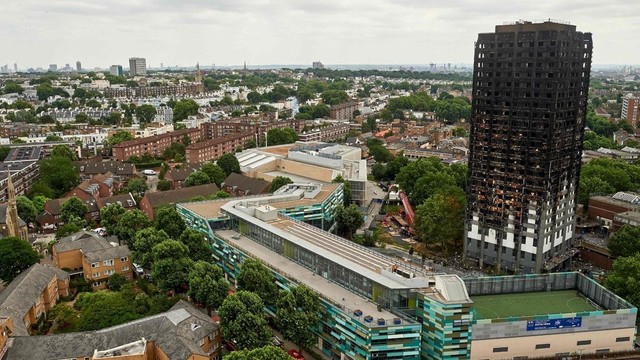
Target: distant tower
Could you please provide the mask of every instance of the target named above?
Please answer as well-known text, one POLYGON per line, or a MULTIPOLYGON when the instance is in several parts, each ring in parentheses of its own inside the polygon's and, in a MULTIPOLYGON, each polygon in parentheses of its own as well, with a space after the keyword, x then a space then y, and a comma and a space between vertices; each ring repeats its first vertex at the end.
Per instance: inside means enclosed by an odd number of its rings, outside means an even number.
POLYGON ((18 67, 17 63, 14 63, 14 72, 18 73, 16 72, 18 72, 18 67))
POLYGON ((244 61, 243 71, 246 73, 247 69, 246 61, 244 61))
POLYGON ((197 83, 198 91, 199 92, 204 92, 204 88, 202 74, 199 65, 199 63, 197 63, 196 67, 195 82, 197 83))
POLYGON ((81 63, 82 62, 78 61, 76 63, 76 71, 80 72, 82 69, 81 63))
POLYGON ((7 235, 9 236, 22 238, 26 241, 26 237, 21 234, 20 230, 19 219, 17 209, 17 205, 14 186, 13 185, 10 171, 8 171, 7 178, 8 180, 7 185, 8 201, 8 205, 6 211, 6 217, 7 235))
POLYGON ((196 68, 195 81, 198 83, 202 83, 202 75, 200 70, 199 63, 197 63, 196 68))

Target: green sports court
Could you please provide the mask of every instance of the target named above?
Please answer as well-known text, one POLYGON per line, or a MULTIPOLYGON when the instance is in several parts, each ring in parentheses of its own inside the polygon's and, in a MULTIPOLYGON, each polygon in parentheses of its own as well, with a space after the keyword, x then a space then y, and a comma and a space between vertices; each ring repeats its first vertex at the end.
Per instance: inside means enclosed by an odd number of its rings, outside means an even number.
POLYGON ((540 292, 517 293, 471 296, 473 303, 473 308, 476 312, 478 319, 489 319, 553 314, 583 312, 598 310, 595 305, 577 290, 564 290, 560 291, 540 292))

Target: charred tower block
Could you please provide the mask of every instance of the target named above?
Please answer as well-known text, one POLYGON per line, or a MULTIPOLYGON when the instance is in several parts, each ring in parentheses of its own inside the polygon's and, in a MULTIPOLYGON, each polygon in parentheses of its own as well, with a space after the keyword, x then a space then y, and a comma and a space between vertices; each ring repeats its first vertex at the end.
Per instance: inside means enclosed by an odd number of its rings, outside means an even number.
POLYGON ((478 259, 480 266, 489 265, 502 270, 520 271, 524 273, 550 271, 561 266, 570 255, 575 213, 592 53, 592 33, 579 33, 573 25, 551 21, 536 23, 522 21, 512 24, 496 26, 495 33, 479 34, 475 47, 472 112, 464 251, 467 258, 478 259))

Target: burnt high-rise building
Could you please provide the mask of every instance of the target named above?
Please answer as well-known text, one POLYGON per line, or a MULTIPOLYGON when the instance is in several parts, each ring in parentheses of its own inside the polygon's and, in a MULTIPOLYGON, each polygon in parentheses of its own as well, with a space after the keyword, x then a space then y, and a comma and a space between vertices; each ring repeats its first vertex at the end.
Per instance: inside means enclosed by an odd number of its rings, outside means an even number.
POLYGON ((538 23, 521 21, 516 23, 496 26, 495 32, 479 34, 475 47, 472 112, 464 250, 467 258, 478 260, 480 266, 494 266, 498 269, 525 273, 551 271, 564 266, 571 255, 576 205, 576 198, 580 169, 592 50, 592 37, 590 33, 577 32, 575 26, 553 21, 538 23))

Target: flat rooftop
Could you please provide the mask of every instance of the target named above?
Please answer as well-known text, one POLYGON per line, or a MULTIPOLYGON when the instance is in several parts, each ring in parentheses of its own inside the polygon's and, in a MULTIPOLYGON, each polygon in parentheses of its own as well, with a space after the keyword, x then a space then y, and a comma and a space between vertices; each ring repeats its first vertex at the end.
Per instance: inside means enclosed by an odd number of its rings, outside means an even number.
MULTIPOLYGON (((308 244, 311 244, 324 250, 335 257, 341 257, 379 274, 383 269, 387 269, 394 265, 399 265, 400 261, 384 256, 377 252, 372 251, 357 245, 353 242, 336 237, 330 234, 310 226, 304 226, 285 217, 281 217, 269 223, 270 224, 295 236, 308 244)), ((303 247, 309 248, 307 245, 303 247)))
POLYGON ((333 191, 335 191, 339 184, 332 183, 330 184, 322 184, 321 189, 314 198, 308 198, 302 197, 295 200, 290 200, 291 196, 279 194, 266 194, 255 196, 223 199, 186 203, 181 203, 180 205, 205 219, 210 219, 217 218, 222 216, 221 210, 222 206, 232 201, 247 199, 253 202, 260 203, 260 199, 264 199, 264 203, 278 209, 282 209, 291 208, 299 206, 309 206, 315 204, 319 204, 325 201, 333 191), (280 196, 283 201, 277 201, 280 196))
POLYGON ((289 177, 292 181, 297 182, 304 182, 325 183, 312 178, 286 172, 284 171, 276 170, 274 171, 265 172, 264 174, 270 176, 274 177, 274 178, 278 176, 289 177))
POLYGON ((274 146, 266 147, 262 147, 256 150, 284 157, 288 156, 289 149, 295 145, 296 144, 287 144, 285 145, 274 146))
MULTIPOLYGON (((216 232, 216 235, 252 257, 259 259, 282 275, 299 283, 307 286, 315 291, 328 300, 342 307, 346 313, 359 320, 364 324, 363 317, 368 315, 372 316, 374 320, 371 326, 376 326, 376 319, 381 318, 388 320, 398 317, 387 310, 378 311, 377 305, 326 279, 280 255, 244 236, 235 239, 239 234, 232 230, 222 230, 216 232), (353 311, 357 309, 362 310, 362 316, 358 317, 353 315, 353 311)), ((402 323, 406 323, 404 319, 402 323)))
POLYGON ((583 312, 587 312, 597 310, 596 306, 577 290, 573 289, 570 290, 501 294, 474 296, 470 296, 473 303, 472 307, 476 312, 478 319, 490 319, 516 317, 583 312))

